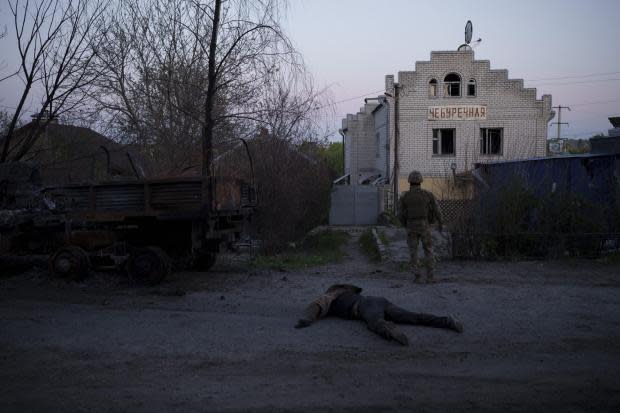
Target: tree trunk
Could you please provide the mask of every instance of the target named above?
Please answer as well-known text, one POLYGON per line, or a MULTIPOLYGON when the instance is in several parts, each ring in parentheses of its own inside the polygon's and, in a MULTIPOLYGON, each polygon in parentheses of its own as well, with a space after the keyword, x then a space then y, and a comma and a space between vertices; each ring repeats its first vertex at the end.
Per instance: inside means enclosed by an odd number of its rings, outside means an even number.
POLYGON ((203 157, 202 164, 202 193, 203 205, 206 201, 210 212, 213 207, 213 185, 211 173, 213 156, 213 135, 214 125, 213 110, 215 98, 216 84, 216 52, 220 19, 221 0, 215 0, 215 4, 212 27, 212 33, 210 43, 208 61, 208 78, 207 93, 205 103, 205 115, 202 140, 203 157))

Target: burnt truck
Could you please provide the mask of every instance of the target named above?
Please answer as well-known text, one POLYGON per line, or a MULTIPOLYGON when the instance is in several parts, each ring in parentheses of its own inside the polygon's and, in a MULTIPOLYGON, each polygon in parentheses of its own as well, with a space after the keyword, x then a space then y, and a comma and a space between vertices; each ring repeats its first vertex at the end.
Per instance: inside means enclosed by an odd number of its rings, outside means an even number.
POLYGON ((200 178, 146 179, 48 187, 36 191, 36 201, 30 200, 26 207, 3 211, 6 223, 0 226, 0 233, 5 249, 15 253, 49 253, 49 271, 56 276, 71 279, 80 279, 88 273, 90 268, 124 268, 130 277, 137 282, 154 285, 162 281, 171 271, 173 264, 188 266, 206 271, 214 264, 218 253, 225 248, 233 248, 240 239, 256 206, 255 190, 249 183, 231 177, 211 177, 205 182, 200 178))

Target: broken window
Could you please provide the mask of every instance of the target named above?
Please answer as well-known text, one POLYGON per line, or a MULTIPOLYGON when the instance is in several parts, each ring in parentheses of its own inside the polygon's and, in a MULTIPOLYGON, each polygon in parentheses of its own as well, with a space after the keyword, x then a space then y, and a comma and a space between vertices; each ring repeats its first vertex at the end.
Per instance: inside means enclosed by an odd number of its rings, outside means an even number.
POLYGON ((444 95, 447 96, 456 97, 460 96, 461 77, 455 73, 449 73, 444 79, 444 95))
POLYGON ((481 128, 480 131, 481 136, 480 147, 480 153, 483 155, 502 155, 502 148, 503 128, 481 128))
POLYGON ((431 79, 429 82, 429 97, 436 97, 437 95, 437 80, 435 79, 431 79))
POLYGON ((469 80, 468 85, 468 96, 476 96, 476 82, 473 78, 469 80))
POLYGON ((455 129, 433 129, 433 155, 455 155, 455 129))

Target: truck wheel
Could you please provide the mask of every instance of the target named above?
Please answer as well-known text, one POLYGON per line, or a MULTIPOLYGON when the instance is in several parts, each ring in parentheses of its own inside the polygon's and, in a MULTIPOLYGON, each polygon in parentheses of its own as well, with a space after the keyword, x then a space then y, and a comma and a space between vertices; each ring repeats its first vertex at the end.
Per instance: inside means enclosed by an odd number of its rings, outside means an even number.
POLYGON ((169 258, 165 252, 159 247, 147 247, 138 249, 131 253, 126 264, 126 269, 129 276, 133 281, 143 284, 151 285, 155 285, 161 282, 171 271, 171 263, 169 258))
POLYGON ((61 278, 65 278, 71 280, 78 280, 83 278, 88 274, 90 266, 90 261, 87 253, 82 248, 75 246, 67 246, 59 249, 49 258, 49 269, 52 275, 61 278))
POLYGON ((192 266, 194 270, 201 271, 207 271, 216 263, 217 254, 212 252, 205 252, 207 253, 202 253, 195 256, 193 260, 193 264, 192 266))

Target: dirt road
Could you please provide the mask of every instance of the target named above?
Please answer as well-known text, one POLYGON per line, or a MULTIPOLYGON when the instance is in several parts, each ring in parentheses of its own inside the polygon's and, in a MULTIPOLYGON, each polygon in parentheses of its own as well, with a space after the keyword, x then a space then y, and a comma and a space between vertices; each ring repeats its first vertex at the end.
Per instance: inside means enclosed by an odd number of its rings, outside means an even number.
POLYGON ((494 263, 466 262, 442 262, 437 269, 442 282, 432 285, 414 285, 407 274, 386 266, 368 263, 351 244, 346 262, 297 272, 250 271, 232 261, 222 260, 211 273, 179 273, 159 287, 133 287, 119 275, 98 273, 82 283, 67 283, 50 279, 41 271, 0 279, 0 412, 184 412, 287 411, 291 412, 474 411, 618 411, 620 399, 620 267, 595 261, 494 263), (293 330, 296 318, 307 302, 331 284, 344 281, 360 285, 369 295, 383 295, 407 309, 457 315, 466 327, 463 334, 428 328, 402 326, 412 343, 407 348, 375 336, 360 322, 328 318, 304 330, 293 330))

